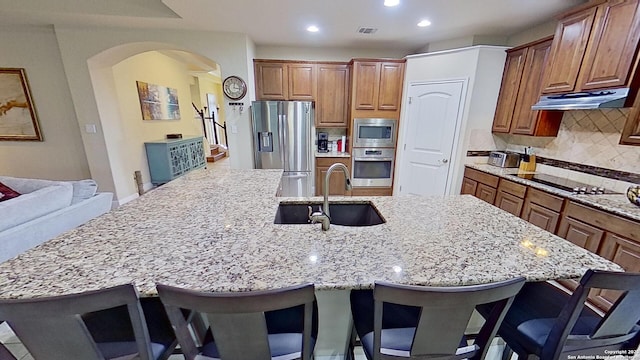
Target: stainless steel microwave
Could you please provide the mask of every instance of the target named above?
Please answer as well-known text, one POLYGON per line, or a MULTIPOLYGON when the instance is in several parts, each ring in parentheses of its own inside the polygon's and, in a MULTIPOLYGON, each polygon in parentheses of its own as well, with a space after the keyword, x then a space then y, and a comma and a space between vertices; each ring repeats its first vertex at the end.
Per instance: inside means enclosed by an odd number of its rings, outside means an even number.
POLYGON ((394 119, 368 118, 354 118, 354 140, 353 147, 394 147, 395 143, 397 126, 397 121, 394 119))

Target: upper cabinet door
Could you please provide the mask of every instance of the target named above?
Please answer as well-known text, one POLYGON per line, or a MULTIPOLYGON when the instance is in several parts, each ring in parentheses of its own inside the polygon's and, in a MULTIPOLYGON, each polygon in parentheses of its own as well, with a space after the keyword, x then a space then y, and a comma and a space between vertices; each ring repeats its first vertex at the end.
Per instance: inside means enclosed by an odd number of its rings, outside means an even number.
POLYGON ((541 43, 529 47, 527 53, 527 58, 522 76, 522 80, 519 89, 514 111, 514 123, 512 124, 511 133, 516 134, 546 136, 556 136, 559 128, 559 123, 562 117, 562 112, 554 111, 535 111, 530 108, 538 101, 542 84, 542 79, 541 75, 545 68, 548 58, 551 46, 552 40, 548 40, 541 43))
POLYGON ((378 98, 378 110, 398 110, 400 107, 403 79, 403 75, 404 63, 386 63, 382 62, 380 68, 380 82, 378 98))
POLYGON ((356 110, 376 110, 376 102, 379 92, 378 80, 380 77, 380 62, 354 62, 354 79, 355 83, 354 90, 354 105, 356 110))
POLYGON ((575 90, 579 72, 586 49, 593 22, 596 14, 596 7, 591 7, 560 20, 555 34, 548 65, 545 71, 542 93, 564 93, 571 92, 575 90))
POLYGON ((612 87, 623 87, 627 85, 634 60, 640 37, 640 0, 611 0, 599 6, 591 39, 583 63, 583 70, 581 74, 581 90, 598 89, 612 87))
POLYGON ((348 109, 349 87, 349 66, 338 64, 317 64, 318 78, 318 87, 315 118, 316 127, 348 127, 348 109))
POLYGON ((315 99, 316 89, 316 64, 288 64, 288 72, 289 84, 288 99, 291 100, 312 101, 315 99))
POLYGON ((255 67, 257 90, 257 98, 260 100, 287 100, 289 95, 288 92, 288 87, 289 81, 288 76, 287 65, 280 63, 256 63, 255 67))
POLYGON ((521 82, 527 51, 527 47, 521 49, 508 52, 499 95, 494 120, 492 132, 510 133, 510 129, 519 88, 521 82))

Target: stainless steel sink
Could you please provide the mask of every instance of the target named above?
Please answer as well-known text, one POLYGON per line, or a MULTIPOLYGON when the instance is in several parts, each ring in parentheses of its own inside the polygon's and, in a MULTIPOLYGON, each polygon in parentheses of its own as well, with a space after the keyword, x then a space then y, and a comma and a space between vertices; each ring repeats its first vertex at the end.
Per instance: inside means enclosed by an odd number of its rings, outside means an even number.
MULTIPOLYGON (((330 223, 335 225, 350 226, 369 226, 382 224, 386 222, 372 203, 368 202, 360 202, 356 203, 330 203, 329 208, 331 217, 330 223)), ((322 202, 302 203, 294 203, 280 202, 274 221, 275 224, 309 224, 309 212, 308 207, 312 205, 313 211, 319 211, 322 206, 322 202)))

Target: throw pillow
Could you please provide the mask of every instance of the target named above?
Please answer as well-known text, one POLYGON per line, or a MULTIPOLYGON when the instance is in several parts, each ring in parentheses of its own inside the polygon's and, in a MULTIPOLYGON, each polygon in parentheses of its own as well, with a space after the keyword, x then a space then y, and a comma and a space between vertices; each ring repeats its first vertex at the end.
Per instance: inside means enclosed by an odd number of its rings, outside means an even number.
POLYGON ((14 190, 10 188, 4 184, 0 182, 0 192, 3 196, 0 197, 0 202, 15 198, 21 195, 21 194, 14 190))
POLYGON ((97 184, 94 180, 90 179, 83 180, 77 181, 72 182, 73 188, 73 196, 71 204, 74 204, 79 202, 90 198, 94 196, 97 191, 97 184))

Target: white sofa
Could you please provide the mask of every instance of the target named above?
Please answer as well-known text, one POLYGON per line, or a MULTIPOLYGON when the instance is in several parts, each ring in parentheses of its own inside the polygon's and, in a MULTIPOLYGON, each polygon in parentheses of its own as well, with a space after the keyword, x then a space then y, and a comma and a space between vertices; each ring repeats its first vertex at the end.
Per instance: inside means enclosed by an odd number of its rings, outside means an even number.
POLYGON ((111 209, 113 193, 96 193, 97 188, 93 180, 69 181, 54 181, 0 176, 0 182, 21 194, 20 196, 0 202, 0 262, 5 261, 66 231, 83 224, 91 219, 107 212, 111 209))

